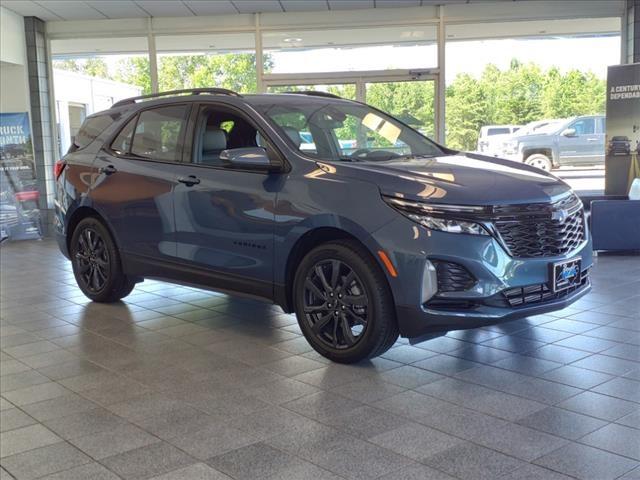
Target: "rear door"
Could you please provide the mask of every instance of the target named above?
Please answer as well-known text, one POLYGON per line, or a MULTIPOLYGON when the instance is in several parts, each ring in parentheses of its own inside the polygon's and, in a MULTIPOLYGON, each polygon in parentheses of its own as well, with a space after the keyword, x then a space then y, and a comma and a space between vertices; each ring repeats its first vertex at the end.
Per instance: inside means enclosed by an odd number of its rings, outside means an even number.
POLYGON ((264 297, 271 297, 273 290, 274 215, 277 189, 284 179, 283 174, 239 169, 225 164, 219 156, 223 150, 267 145, 252 120, 236 107, 219 103, 203 103, 193 114, 191 123, 194 127, 193 134, 189 134, 191 151, 182 167, 180 182, 175 188, 174 203, 176 222, 176 256, 181 264, 206 271, 206 282, 218 288, 243 291, 264 297))
POLYGON ((190 105, 186 104, 173 104, 145 109, 128 121, 109 145, 98 156, 95 163, 99 173, 91 194, 94 205, 108 221, 116 237, 121 252, 132 260, 173 258, 175 254, 175 225, 172 196, 177 181, 190 105))

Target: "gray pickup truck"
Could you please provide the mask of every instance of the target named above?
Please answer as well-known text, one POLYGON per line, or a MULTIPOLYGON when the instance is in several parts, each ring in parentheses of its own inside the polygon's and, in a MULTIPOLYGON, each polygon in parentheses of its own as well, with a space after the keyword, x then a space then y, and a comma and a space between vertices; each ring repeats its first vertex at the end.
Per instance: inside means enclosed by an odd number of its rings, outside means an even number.
POLYGON ((605 117, 602 115, 574 117, 539 130, 532 134, 524 135, 516 134, 504 142, 502 157, 531 165, 547 171, 562 166, 573 166, 603 164, 605 155, 605 117))

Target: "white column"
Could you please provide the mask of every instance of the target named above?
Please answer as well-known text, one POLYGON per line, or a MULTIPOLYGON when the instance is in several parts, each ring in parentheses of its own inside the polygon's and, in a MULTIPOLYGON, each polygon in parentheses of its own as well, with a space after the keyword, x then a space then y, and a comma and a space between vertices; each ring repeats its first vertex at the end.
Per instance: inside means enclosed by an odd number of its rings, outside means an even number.
POLYGON ((439 19, 437 40, 438 54, 438 75, 436 100, 437 98, 436 113, 437 117, 436 122, 436 138, 439 143, 445 144, 445 96, 446 92, 445 75, 445 46, 446 32, 444 16, 444 5, 438 6, 439 19))
POLYGON ((259 12, 254 14, 255 28, 255 39, 256 61, 257 89, 257 93, 264 93, 265 91, 264 83, 263 79, 264 71, 264 66, 262 44, 262 38, 260 24, 260 16, 259 12))
POLYGON ((153 19, 149 16, 148 21, 147 35, 148 43, 148 52, 150 73, 151 85, 151 92, 156 93, 159 91, 158 74, 157 53, 156 48, 155 37, 153 33, 153 19))

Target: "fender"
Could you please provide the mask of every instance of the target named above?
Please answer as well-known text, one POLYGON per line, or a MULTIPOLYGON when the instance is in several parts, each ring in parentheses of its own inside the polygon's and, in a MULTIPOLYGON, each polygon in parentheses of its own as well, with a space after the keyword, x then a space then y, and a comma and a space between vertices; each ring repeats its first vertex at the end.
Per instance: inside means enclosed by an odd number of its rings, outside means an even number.
POLYGON ((274 282, 277 284, 285 284, 286 280, 286 275, 288 254, 293 251, 295 245, 304 236, 312 231, 327 227, 342 231, 355 238, 361 242, 368 250, 373 257, 378 259, 379 264, 384 267, 377 256, 376 252, 381 249, 380 245, 376 242, 372 235, 357 223, 345 217, 339 215, 326 213, 307 218, 289 230, 285 236, 281 237, 276 234, 275 243, 274 282))

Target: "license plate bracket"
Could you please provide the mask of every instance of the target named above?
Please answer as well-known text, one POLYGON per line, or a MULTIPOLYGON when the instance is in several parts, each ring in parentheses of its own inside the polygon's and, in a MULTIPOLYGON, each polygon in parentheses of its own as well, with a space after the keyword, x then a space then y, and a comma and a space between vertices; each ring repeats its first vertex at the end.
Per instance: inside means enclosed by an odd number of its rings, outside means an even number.
POLYGON ((559 292, 575 286, 580 285, 582 279, 581 272, 581 257, 577 257, 572 259, 553 263, 550 266, 550 290, 553 292, 559 292))

